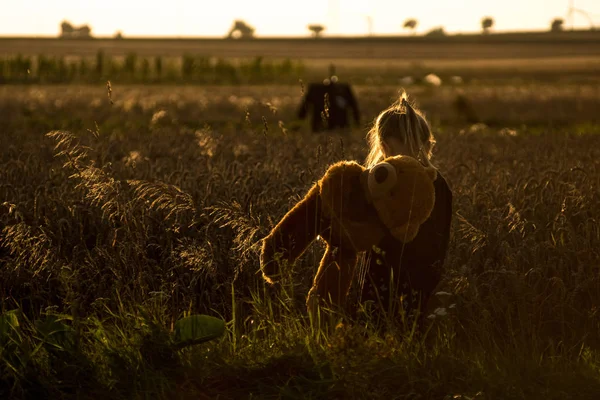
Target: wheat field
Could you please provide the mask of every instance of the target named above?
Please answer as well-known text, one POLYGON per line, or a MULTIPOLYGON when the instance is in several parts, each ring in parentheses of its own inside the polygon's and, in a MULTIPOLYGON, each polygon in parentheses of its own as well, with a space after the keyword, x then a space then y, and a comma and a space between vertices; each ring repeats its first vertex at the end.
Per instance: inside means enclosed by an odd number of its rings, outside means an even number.
POLYGON ((277 291, 266 287, 258 271, 259 242, 332 162, 343 159, 362 160, 366 154, 364 135, 374 117, 398 95, 397 85, 356 85, 363 119, 352 131, 315 135, 294 115, 304 88, 300 85, 221 86, 112 86, 110 93, 105 86, 0 85, 0 291, 3 317, 0 321, 0 398, 247 398, 596 399, 600 394, 600 133, 597 117, 600 90, 596 84, 535 84, 450 87, 407 87, 408 93, 427 114, 437 139, 433 160, 450 183, 454 196, 452 235, 443 282, 431 308, 427 335, 418 338, 402 326, 381 333, 368 324, 350 324, 328 331, 314 330, 306 319, 304 301, 323 249, 317 243, 291 268, 277 291), (175 321, 189 314, 207 314, 226 321, 226 333, 219 339, 175 351, 169 342, 175 321), (470 124, 455 103, 459 93, 470 101, 480 122, 470 124))

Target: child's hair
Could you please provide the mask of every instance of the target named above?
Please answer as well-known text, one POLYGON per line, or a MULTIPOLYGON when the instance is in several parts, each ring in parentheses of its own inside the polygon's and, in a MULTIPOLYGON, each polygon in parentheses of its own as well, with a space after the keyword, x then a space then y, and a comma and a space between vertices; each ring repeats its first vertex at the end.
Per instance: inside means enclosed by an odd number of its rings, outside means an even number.
POLYGON ((370 150, 365 162, 366 166, 369 168, 381 161, 384 157, 383 144, 388 138, 395 138, 405 145, 410 153, 405 155, 411 156, 417 159, 426 166, 432 166, 431 161, 432 151, 436 141, 421 111, 409 104, 406 92, 403 92, 398 100, 388 108, 380 113, 376 119, 373 126, 369 131, 367 135, 367 140, 370 150))

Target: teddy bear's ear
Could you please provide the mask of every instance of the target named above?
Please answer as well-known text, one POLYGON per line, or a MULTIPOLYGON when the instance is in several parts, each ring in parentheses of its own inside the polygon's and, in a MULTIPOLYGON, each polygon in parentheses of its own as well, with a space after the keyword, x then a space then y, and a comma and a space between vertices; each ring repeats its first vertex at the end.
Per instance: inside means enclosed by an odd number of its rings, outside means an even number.
POLYGON ((369 171, 367 180, 368 190, 371 198, 376 199, 388 194, 390 190, 397 184, 398 178, 397 172, 394 166, 387 162, 381 162, 374 166, 369 171))
POLYGON ((426 174, 430 177, 432 181, 435 181, 437 177, 437 170, 433 167, 425 167, 426 174))

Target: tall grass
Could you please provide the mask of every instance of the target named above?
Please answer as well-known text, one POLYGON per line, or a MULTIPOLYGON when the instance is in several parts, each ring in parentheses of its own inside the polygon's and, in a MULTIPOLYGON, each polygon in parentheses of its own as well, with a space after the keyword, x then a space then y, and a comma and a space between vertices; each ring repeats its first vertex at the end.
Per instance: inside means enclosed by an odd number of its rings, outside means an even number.
MULTIPOLYGON (((593 399, 600 393, 599 357, 600 251, 600 138, 593 125, 571 124, 571 128, 435 125, 438 142, 435 160, 453 188, 455 214, 445 276, 430 307, 428 333, 419 339, 399 327, 382 333, 368 323, 340 325, 317 331, 306 318, 304 300, 323 249, 316 243, 296 265, 290 266, 280 288, 266 287, 258 273, 259 241, 333 161, 345 158, 362 160, 366 152, 362 131, 328 135, 308 135, 300 125, 293 130, 281 129, 295 124, 267 93, 255 93, 247 115, 234 107, 209 125, 195 119, 197 100, 174 99, 172 108, 143 103, 143 96, 124 107, 118 88, 113 88, 114 106, 106 99, 90 112, 89 99, 15 96, 0 99, 12 116, 0 122, 2 152, 0 156, 0 294, 2 298, 0 385, 1 397, 126 398, 154 397, 247 398, 470 398, 483 399, 562 398, 593 399), (192 313, 206 313, 227 320, 227 335, 220 340, 175 352, 167 343, 175 320, 192 313)), ((365 114, 375 114, 379 109, 365 101, 365 114)), ((176 95, 167 89, 164 98, 176 95)))
POLYGON ((303 74, 305 67, 301 61, 286 59, 281 61, 265 60, 262 56, 247 60, 236 60, 199 55, 184 54, 180 57, 166 58, 159 56, 153 58, 141 57, 131 51, 123 57, 110 56, 100 49, 93 60, 85 57, 70 57, 41 54, 36 57, 17 55, 0 57, 0 83, 37 84, 83 83, 104 83, 107 79, 117 83, 169 83, 206 84, 254 84, 283 82, 292 83, 297 82, 297 76, 303 74))

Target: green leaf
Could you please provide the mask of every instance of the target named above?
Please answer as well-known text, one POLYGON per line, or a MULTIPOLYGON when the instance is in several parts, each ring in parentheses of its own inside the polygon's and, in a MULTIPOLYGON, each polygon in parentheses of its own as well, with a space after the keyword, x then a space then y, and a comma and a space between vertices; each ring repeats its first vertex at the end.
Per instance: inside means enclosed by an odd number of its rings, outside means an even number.
POLYGON ((19 322, 18 315, 20 311, 18 308, 13 310, 9 311, 0 316, 0 341, 8 337, 10 333, 20 326, 19 322))
POLYGON ((38 332, 45 343, 62 350, 66 350, 72 347, 74 343, 73 331, 69 326, 61 322, 61 319, 53 315, 49 315, 44 319, 36 320, 35 325, 38 332))
POLYGON ((183 318, 177 321, 174 328, 174 340, 175 346, 179 348, 207 342, 220 336, 225 332, 225 324, 223 320, 206 315, 191 315, 191 316, 183 318))

